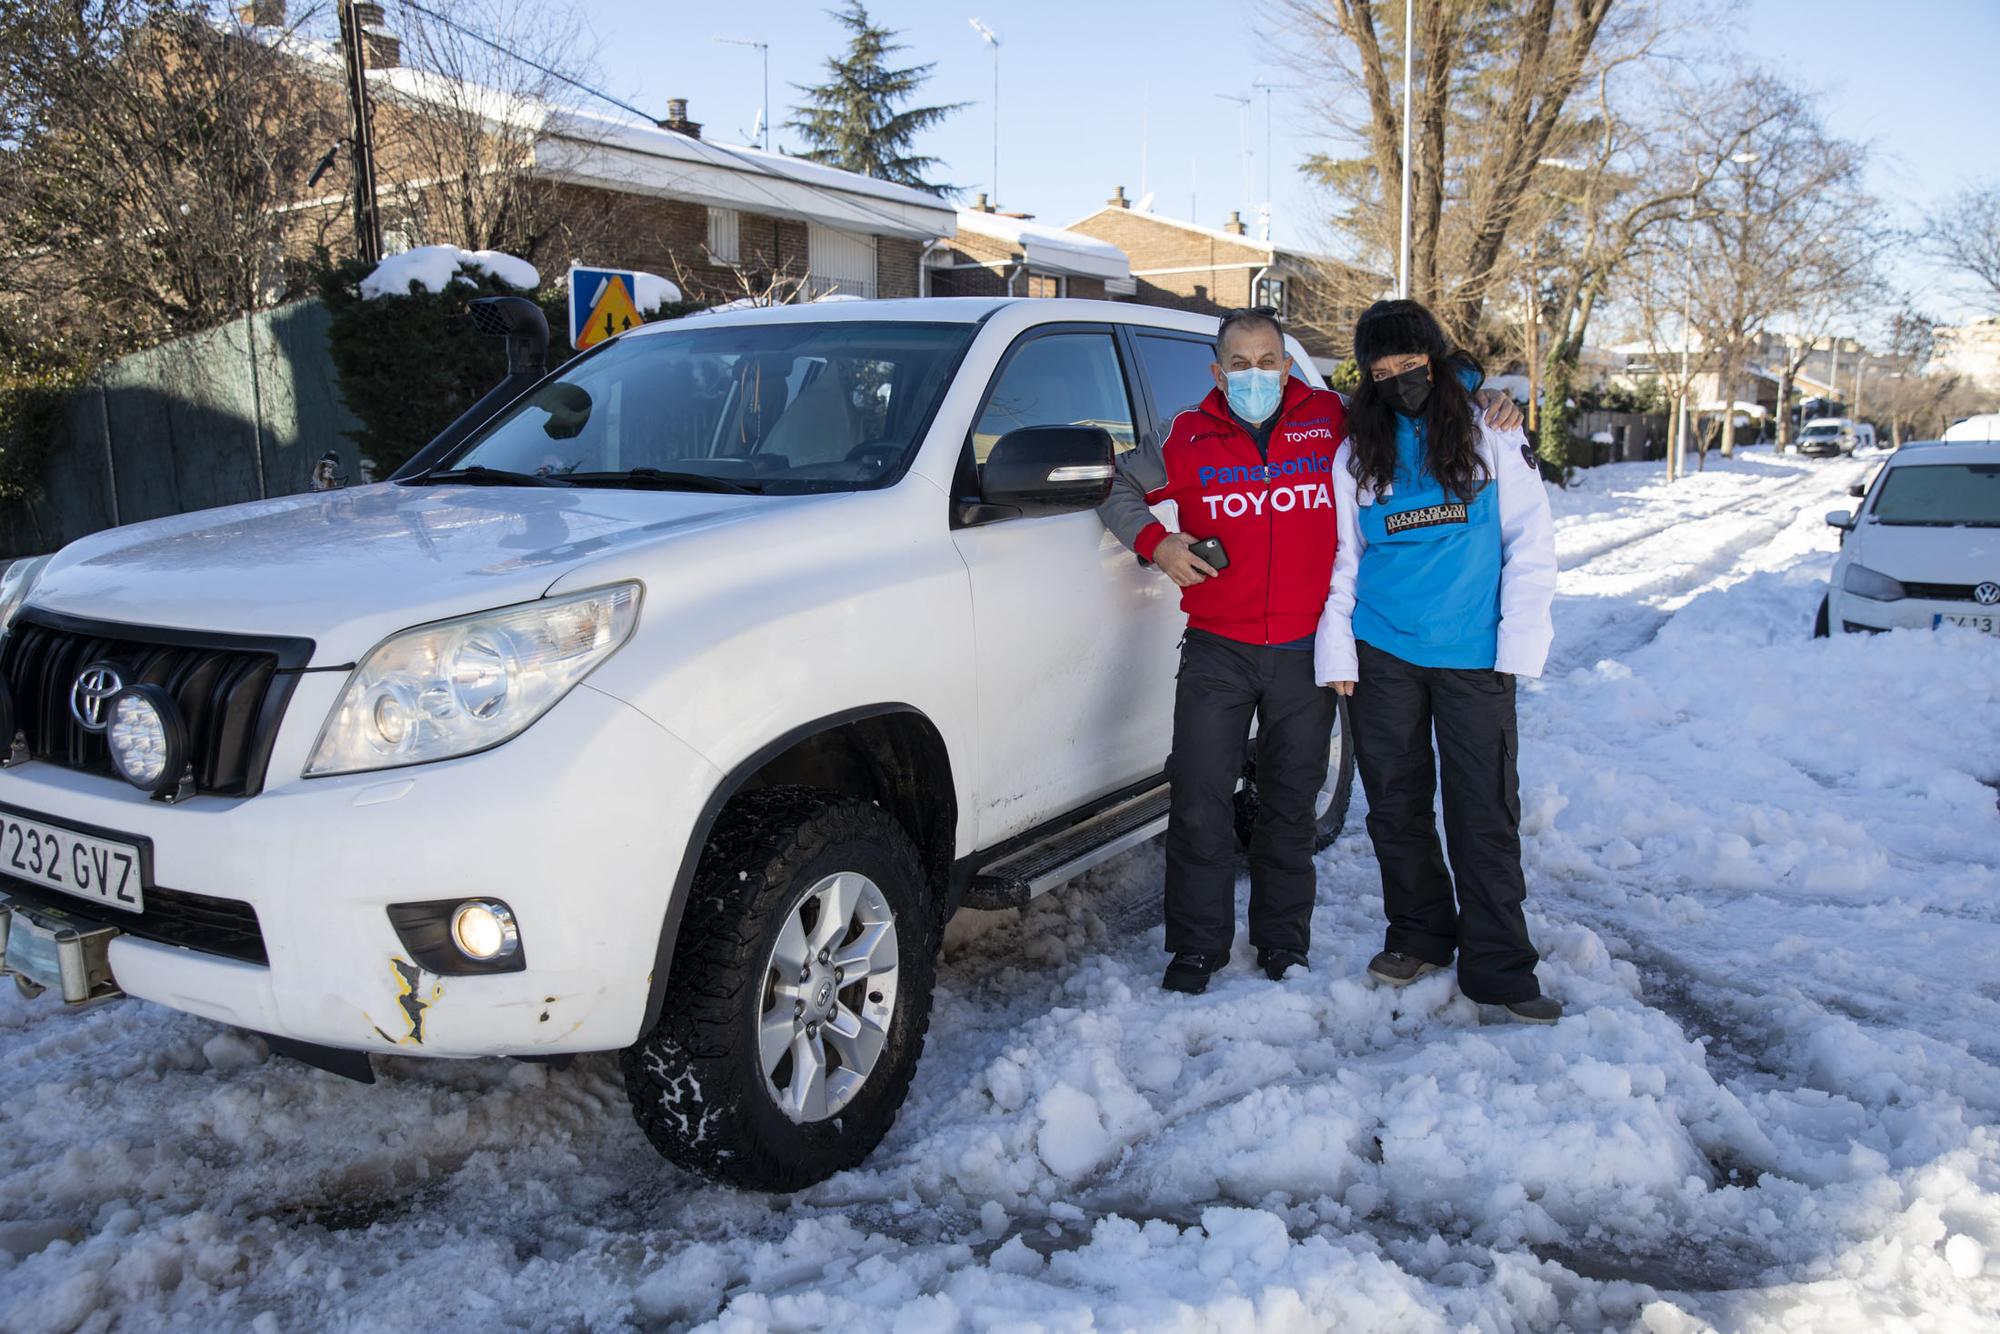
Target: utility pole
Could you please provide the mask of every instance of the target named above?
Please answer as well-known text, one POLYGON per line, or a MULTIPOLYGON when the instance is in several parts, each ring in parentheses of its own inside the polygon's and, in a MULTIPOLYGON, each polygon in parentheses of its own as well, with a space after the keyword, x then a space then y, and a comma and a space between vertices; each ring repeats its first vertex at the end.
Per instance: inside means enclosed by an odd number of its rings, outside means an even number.
POLYGON ((1405 0, 1405 29, 1402 120, 1402 161, 1400 242, 1398 280, 1398 297, 1408 299, 1410 292, 1412 168, 1412 102, 1414 51, 1414 0, 1405 0))
POLYGON ((759 122, 762 127, 762 147, 767 153, 770 149, 770 127, 771 113, 769 93, 769 46, 767 42, 749 39, 719 38, 719 42, 754 48, 759 51, 762 61, 763 103, 760 109, 759 122))
POLYGON ((353 185, 357 257, 367 264, 376 264, 383 258, 372 135, 372 115, 366 81, 366 59, 363 30, 355 0, 339 0, 338 16, 345 56, 345 67, 354 125, 352 140, 354 167, 353 185))
POLYGON ((993 53, 993 136, 991 182, 991 198, 997 210, 1001 194, 997 187, 1000 136, 1000 49, 1003 41, 996 32, 977 17, 968 20, 981 39, 991 46, 993 53))

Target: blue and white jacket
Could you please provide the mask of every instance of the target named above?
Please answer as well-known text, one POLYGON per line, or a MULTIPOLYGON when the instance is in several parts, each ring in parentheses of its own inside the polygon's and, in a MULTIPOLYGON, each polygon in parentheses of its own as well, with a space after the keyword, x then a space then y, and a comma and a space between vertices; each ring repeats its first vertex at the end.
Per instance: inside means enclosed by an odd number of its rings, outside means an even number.
POLYGON ((1493 670, 1528 677, 1541 675, 1553 636, 1551 610, 1557 571, 1550 506, 1537 463, 1521 431, 1497 432, 1475 417, 1478 452, 1491 479, 1470 502, 1461 504, 1423 471, 1417 431, 1399 430, 1397 480, 1379 494, 1356 483, 1350 441, 1336 451, 1331 474, 1338 538, 1331 585, 1315 641, 1315 677, 1322 684, 1358 679, 1357 638, 1416 665, 1493 670))

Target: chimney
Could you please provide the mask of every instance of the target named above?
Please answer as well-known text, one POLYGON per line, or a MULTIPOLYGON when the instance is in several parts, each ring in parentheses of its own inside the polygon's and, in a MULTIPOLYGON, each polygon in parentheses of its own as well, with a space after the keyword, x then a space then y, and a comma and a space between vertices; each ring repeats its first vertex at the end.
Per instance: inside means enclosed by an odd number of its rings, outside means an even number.
POLYGON ((1119 185, 1114 190, 1114 195, 1106 201, 1107 206, 1122 209, 1130 209, 1130 202, 1125 193, 1123 186, 1119 185))
POLYGON ((1231 234, 1240 236, 1247 235, 1247 228, 1240 216, 1240 210, 1232 210, 1227 221, 1224 226, 1224 230, 1231 234))
POLYGON ((690 121, 687 116, 688 103, 686 98, 669 98, 667 105, 667 116, 655 123, 661 128, 682 134, 693 139, 699 139, 701 135, 701 124, 690 121))
POLYGON ((260 27, 282 27, 285 22, 285 0, 251 0, 237 7, 237 18, 247 26, 260 27))
POLYGON ((990 213, 994 211, 994 206, 989 203, 987 192, 978 192, 975 196, 972 206, 972 210, 984 213, 990 213))
MULTIPOLYGON (((400 39, 387 29, 385 11, 381 5, 357 0, 353 8, 356 21, 360 29, 366 64, 370 70, 393 68, 400 65, 400 39)), ((260 11, 269 8, 283 12, 283 1, 255 0, 248 8, 260 11)))

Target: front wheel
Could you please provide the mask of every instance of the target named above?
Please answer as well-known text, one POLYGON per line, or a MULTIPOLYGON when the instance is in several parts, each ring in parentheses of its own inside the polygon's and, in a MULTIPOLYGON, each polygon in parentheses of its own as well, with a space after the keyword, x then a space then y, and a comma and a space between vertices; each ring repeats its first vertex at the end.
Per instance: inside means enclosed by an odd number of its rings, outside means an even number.
POLYGON ((1813 638, 1830 638, 1830 595, 1824 595, 1818 607, 1813 628, 1813 638))
MULTIPOLYGON (((1350 803, 1355 771, 1355 761, 1350 739, 1350 697, 1338 695, 1336 719, 1330 741, 1329 760, 1326 778, 1315 799, 1316 814, 1315 851, 1325 850, 1337 839, 1343 828, 1350 803)), ((1256 772, 1255 741, 1252 737, 1235 798, 1235 828, 1240 846, 1248 849, 1260 801, 1256 772)))
POLYGON ((677 940, 663 1013, 655 1029, 622 1054, 626 1090, 637 1122, 660 1153, 682 1167, 734 1185, 769 1191, 794 1191, 860 1164, 886 1134, 907 1094, 928 1027, 935 956, 931 911, 916 848, 898 823, 873 804, 800 787, 777 787, 748 794, 731 805, 709 841, 693 879, 687 913, 677 940))

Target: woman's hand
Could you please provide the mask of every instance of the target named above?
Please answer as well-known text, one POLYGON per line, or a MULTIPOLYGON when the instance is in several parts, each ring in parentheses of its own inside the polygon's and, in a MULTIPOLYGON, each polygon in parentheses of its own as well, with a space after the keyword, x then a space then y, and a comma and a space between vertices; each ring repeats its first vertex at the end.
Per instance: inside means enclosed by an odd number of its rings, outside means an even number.
POLYGON ((1352 696, 1355 688, 1356 682, 1348 680, 1346 681, 1337 681, 1326 683, 1327 688, 1331 689, 1341 696, 1352 696))

